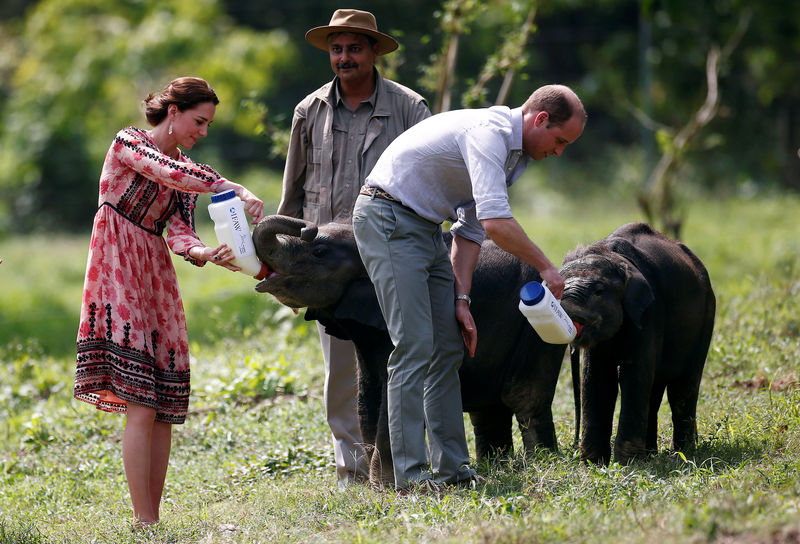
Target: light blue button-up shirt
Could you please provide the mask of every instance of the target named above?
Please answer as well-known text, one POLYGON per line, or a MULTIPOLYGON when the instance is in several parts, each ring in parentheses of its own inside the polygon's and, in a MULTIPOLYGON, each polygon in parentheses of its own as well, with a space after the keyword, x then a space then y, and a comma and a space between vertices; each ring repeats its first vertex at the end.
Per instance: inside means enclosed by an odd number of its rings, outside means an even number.
POLYGON ((516 181, 528 165, 530 157, 522 152, 522 137, 523 121, 521 108, 511 109, 505 106, 496 106, 486 109, 458 110, 437 114, 415 125, 393 141, 381 156, 366 180, 367 185, 383 189, 424 218, 435 223, 452 222, 451 232, 480 244, 486 236, 479 220, 512 217, 506 189, 516 181))

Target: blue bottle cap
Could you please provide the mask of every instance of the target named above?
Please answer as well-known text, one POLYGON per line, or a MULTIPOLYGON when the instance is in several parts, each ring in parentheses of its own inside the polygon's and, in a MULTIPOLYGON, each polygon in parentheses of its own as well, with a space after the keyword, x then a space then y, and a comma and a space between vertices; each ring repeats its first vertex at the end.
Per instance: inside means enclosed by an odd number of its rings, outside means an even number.
POLYGON ((520 300, 527 306, 532 306, 540 302, 544 298, 545 292, 545 288, 538 282, 532 281, 525 284, 520 291, 520 300))
POLYGON ((225 191, 211 195, 211 202, 214 203, 221 202, 235 198, 236 194, 234 190, 225 191))

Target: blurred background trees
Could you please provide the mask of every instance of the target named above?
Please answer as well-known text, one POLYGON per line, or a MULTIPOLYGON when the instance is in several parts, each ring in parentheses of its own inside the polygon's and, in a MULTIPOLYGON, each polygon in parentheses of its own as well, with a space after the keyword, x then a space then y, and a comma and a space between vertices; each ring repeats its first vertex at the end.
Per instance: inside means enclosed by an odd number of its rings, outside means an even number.
POLYGON ((0 7, 0 233, 58 230, 88 231, 96 204, 97 182, 104 155, 116 131, 126 125, 146 126, 140 100, 180 74, 207 78, 222 99, 209 138, 191 152, 194 159, 210 163, 233 180, 246 170, 281 171, 284 133, 289 126, 293 107, 302 97, 332 77, 327 56, 302 39, 308 28, 326 24, 337 7, 359 7, 375 13, 380 29, 397 37, 402 49, 380 60, 384 73, 422 93, 436 110, 484 106, 499 102, 518 106, 536 86, 554 81, 571 85, 581 95, 590 117, 583 138, 568 150, 569 160, 542 163, 554 187, 571 192, 612 191, 618 198, 640 199, 649 192, 659 159, 672 152, 670 205, 701 191, 736 193, 800 189, 800 2, 739 0, 690 1, 468 0, 374 2, 367 6, 305 0, 6 0, 0 7), (675 139, 708 99, 707 61, 712 50, 721 50, 740 32, 735 49, 719 57, 714 115, 680 148, 675 139))

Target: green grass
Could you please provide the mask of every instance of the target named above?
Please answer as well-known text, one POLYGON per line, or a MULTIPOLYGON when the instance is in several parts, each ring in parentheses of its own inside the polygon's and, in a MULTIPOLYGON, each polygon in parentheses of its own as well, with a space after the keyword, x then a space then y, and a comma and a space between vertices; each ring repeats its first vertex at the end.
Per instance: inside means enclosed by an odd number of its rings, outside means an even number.
MULTIPOLYGON (((18 238, 2 242, 0 313, 0 543, 168 542, 173 543, 378 542, 606 542, 611 543, 798 542, 800 533, 800 390, 788 386, 800 373, 800 249, 797 224, 799 198, 700 200, 689 204, 683 240, 707 263, 718 298, 717 323, 698 405, 700 443, 695 457, 668 453, 671 436, 668 406, 661 406, 659 439, 662 454, 630 466, 581 466, 572 449, 573 419, 569 369, 564 366, 553 406, 560 452, 540 452, 478 467, 490 483, 479 491, 459 490, 442 498, 396 497, 361 486, 336 491, 331 448, 322 406, 322 364, 313 325, 253 291, 253 280, 215 267, 201 270, 175 260, 187 315, 193 358, 193 389, 188 422, 176 429, 161 524, 150 532, 132 534, 127 526, 130 510, 120 453, 123 418, 101 412, 71 399, 75 338, 88 236, 18 238)), ((595 199, 580 203, 538 187, 529 199, 522 184, 513 204, 526 230, 555 261, 577 245, 596 241, 624 222, 642 219, 635 207, 595 199)), ((207 222, 200 233, 210 240, 207 222)))

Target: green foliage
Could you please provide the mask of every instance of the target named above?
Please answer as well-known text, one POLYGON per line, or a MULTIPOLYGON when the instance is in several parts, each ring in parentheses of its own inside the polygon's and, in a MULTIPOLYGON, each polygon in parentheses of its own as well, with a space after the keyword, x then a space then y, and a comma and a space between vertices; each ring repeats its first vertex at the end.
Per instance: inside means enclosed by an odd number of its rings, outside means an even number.
POLYGON ((455 61, 459 47, 460 36, 470 34, 472 22, 486 10, 484 3, 477 0, 447 0, 442 4, 442 9, 433 14, 439 21, 442 43, 440 50, 430 56, 430 64, 423 67, 423 76, 419 79, 419 84, 437 97, 431 105, 431 110, 435 113, 449 109, 450 99, 455 82, 454 77, 455 61))
MULTIPOLYGON (((581 19, 591 20, 594 28, 604 28, 607 21, 612 27, 578 46, 586 69, 582 85, 588 92, 583 94, 592 125, 592 111, 610 113, 618 121, 614 139, 640 143, 646 148, 652 145, 654 138, 663 144, 657 132, 660 126, 682 127, 702 103, 706 92, 705 65, 707 54, 715 46, 723 47, 734 34, 742 20, 750 16, 747 30, 730 57, 722 64, 719 80, 720 104, 719 115, 704 129, 713 146, 697 144, 685 155, 690 167, 681 169, 678 176, 710 186, 735 184, 737 176, 748 176, 761 187, 779 182, 796 190, 800 179, 800 164, 797 160, 797 122, 782 133, 774 132, 773 128, 783 124, 782 120, 796 116, 800 97, 797 85, 798 64, 786 61, 800 54, 800 45, 796 39, 800 22, 800 8, 796 2, 755 3, 748 0, 730 0, 708 3, 679 0, 665 3, 643 2, 638 13, 625 10, 623 3, 612 1, 590 13, 582 10, 581 19), (646 115, 652 121, 643 126, 633 111, 646 115)), ((596 135, 586 131, 589 138, 601 137, 610 126, 605 124, 596 135)))
POLYGON ((20 524, 8 525, 0 518, 0 543, 5 544, 38 544, 46 542, 41 533, 33 524, 20 524))
MULTIPOLYGON (((596 542, 601 544, 794 541, 800 534, 800 397, 796 362, 800 357, 800 253, 793 219, 800 211, 800 199, 782 197, 766 199, 717 198, 692 200, 685 242, 707 263, 718 300, 717 322, 698 404, 699 445, 694 455, 669 451, 672 432, 666 401, 659 414, 659 455, 629 466, 585 467, 571 448, 573 417, 568 364, 562 368, 553 409, 560 452, 537 451, 523 456, 518 435, 515 456, 477 466, 490 483, 483 489, 454 491, 440 498, 420 496, 399 497, 361 485, 336 492, 329 433, 322 403, 323 368, 315 327, 263 295, 254 295, 252 279, 213 266, 201 270, 176 260, 189 325, 193 388, 187 422, 176 428, 160 526, 138 534, 129 530, 130 510, 120 453, 123 417, 101 412, 71 398, 74 354, 56 354, 44 346, 60 345, 48 337, 61 333, 48 322, 27 336, 7 332, 25 326, 21 316, 33 305, 61 300, 77 312, 87 239, 58 238, 51 249, 42 238, 17 238, 3 245, 0 344, 0 542, 33 543, 104 542, 138 543, 395 542, 596 542), (43 253, 49 248, 54 258, 44 274, 22 257, 43 253)), ((569 199, 535 177, 525 177, 512 191, 521 223, 554 261, 576 245, 602 238, 621 223, 637 219, 634 203, 617 203, 614 197, 569 199)), ((66 345, 73 343, 77 315, 72 315, 66 345)))
MULTIPOLYGON (((516 71, 505 104, 519 105, 537 85, 559 81, 575 87, 590 113, 586 132, 568 155, 586 180, 603 170, 614 183, 624 169, 620 198, 635 199, 653 166, 659 128, 682 126, 701 102, 705 92, 704 63, 710 46, 724 44, 746 11, 752 13, 751 25, 720 74, 720 112, 685 153, 675 178, 679 183, 726 190, 763 190, 780 185, 797 189, 800 171, 797 155, 800 64, 788 61, 799 57, 800 3, 784 0, 756 3, 746 0, 643 2, 561 0, 536 4, 536 27, 524 47, 520 47, 521 23, 532 4, 526 0, 493 0, 482 2, 408 2, 371 5, 381 28, 400 38, 401 50, 379 60, 384 73, 422 92, 434 106, 450 37, 460 35, 457 58, 446 85, 454 107, 485 105, 497 96, 502 72, 516 71), (651 117, 646 127, 635 112, 651 117)), ((325 22, 338 4, 323 2, 283 5, 239 0, 163 1, 13 0, 0 7, 0 233, 87 229, 95 205, 98 173, 113 134, 124 125, 145 123, 136 104, 175 76, 190 74, 206 77, 218 92, 222 102, 208 139, 191 152, 194 159, 209 163, 232 179, 260 167, 280 168, 293 107, 303 96, 331 78, 327 55, 302 41, 306 29, 325 22)))
POLYGON ((505 104, 505 96, 498 96, 498 100, 487 100, 488 90, 486 86, 493 77, 506 77, 520 70, 524 69, 528 62, 527 46, 531 33, 535 33, 535 27, 532 23, 536 12, 536 3, 531 1, 510 2, 510 18, 503 26, 507 29, 502 33, 506 36, 499 48, 488 56, 477 80, 470 78, 468 80, 475 83, 462 95, 461 102, 465 108, 485 107, 496 103, 505 104))
POLYGON ((149 92, 156 92, 171 79, 183 75, 196 75, 206 78, 216 90, 221 102, 214 124, 231 133, 252 136, 262 120, 260 111, 238 106, 250 96, 264 97, 273 91, 281 71, 291 63, 294 47, 283 32, 258 32, 234 26, 224 16, 216 0, 189 1, 185 0, 125 2, 74 0, 42 0, 31 9, 14 38, 0 47, 7 77, 1 86, 7 98, 0 103, 0 192, 0 215, 6 223, 0 229, 13 227, 17 232, 87 225, 96 201, 98 171, 115 132, 125 126, 144 122, 137 106, 149 92))

